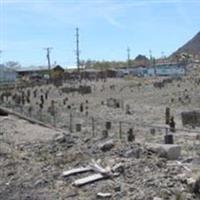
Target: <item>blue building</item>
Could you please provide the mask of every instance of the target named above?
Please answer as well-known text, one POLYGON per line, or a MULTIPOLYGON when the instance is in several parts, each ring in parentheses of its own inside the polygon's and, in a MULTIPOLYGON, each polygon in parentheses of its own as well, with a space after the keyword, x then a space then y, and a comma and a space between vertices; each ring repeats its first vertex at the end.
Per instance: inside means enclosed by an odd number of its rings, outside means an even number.
POLYGON ((146 67, 140 66, 136 68, 130 69, 130 74, 137 76, 182 76, 186 74, 186 70, 184 66, 183 65, 173 64, 161 64, 163 65, 159 65, 148 67, 146 67))
POLYGON ((165 64, 161 65, 155 66, 155 75, 160 76, 182 76, 186 74, 186 71, 185 66, 176 64, 165 64))

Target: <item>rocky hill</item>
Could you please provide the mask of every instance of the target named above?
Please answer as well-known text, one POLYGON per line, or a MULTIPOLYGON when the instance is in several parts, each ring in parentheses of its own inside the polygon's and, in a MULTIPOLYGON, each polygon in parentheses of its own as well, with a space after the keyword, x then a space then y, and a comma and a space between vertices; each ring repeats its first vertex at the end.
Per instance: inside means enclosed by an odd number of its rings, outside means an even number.
POLYGON ((195 56, 196 55, 200 55, 200 32, 198 32, 194 37, 181 47, 178 50, 172 54, 172 56, 179 55, 182 53, 187 53, 195 56))

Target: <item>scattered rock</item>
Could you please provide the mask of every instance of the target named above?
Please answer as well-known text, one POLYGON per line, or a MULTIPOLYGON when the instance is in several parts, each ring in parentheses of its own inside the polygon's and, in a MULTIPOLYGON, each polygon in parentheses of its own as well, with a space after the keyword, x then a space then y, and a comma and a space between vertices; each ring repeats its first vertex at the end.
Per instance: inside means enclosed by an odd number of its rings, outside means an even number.
POLYGON ((99 147, 102 151, 106 152, 104 151, 108 151, 111 150, 114 146, 114 141, 113 140, 109 140, 99 145, 99 147))
POLYGON ((39 188, 46 187, 47 183, 48 184, 47 180, 43 179, 37 179, 39 180, 35 181, 34 186, 34 188, 39 188))
POLYGON ((181 147, 179 145, 171 144, 150 144, 149 148, 156 153, 161 157, 164 157, 170 160, 175 160, 179 158, 181 154, 181 147))

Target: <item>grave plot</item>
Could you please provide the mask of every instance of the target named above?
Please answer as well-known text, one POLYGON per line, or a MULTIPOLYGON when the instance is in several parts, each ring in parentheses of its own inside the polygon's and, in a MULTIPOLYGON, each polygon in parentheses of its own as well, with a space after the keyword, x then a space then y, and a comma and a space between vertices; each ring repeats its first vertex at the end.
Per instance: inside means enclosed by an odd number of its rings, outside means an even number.
POLYGON ((160 80, 158 86, 155 79, 137 78, 131 80, 121 79, 109 79, 105 81, 98 81, 66 82, 59 86, 49 84, 31 87, 13 88, 8 91, 0 90, 0 98, 3 114, 0 117, 1 158, 0 165, 5 170, 1 171, 0 199, 17 199, 15 194, 22 199, 29 198, 30 194, 35 200, 44 198, 51 199, 61 198, 82 199, 96 199, 100 198, 121 199, 172 199, 181 198, 195 200, 199 198, 198 179, 199 175, 200 146, 199 137, 200 131, 198 126, 182 126, 186 124, 182 117, 182 112, 191 112, 199 106, 198 96, 199 88, 194 88, 192 80, 187 77, 180 80, 160 80), (7 109, 6 115, 3 113, 7 109))

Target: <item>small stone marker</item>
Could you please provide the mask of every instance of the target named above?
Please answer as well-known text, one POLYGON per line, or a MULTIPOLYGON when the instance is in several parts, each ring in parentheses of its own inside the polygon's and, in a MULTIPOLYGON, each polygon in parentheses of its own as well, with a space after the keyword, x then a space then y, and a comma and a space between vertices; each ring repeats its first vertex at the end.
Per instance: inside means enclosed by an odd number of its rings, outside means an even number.
POLYGON ((81 124, 76 124, 76 130, 77 132, 81 132, 81 128, 82 128, 81 124))
POLYGON ((156 131, 155 128, 151 128, 150 130, 150 134, 153 135, 155 135, 156 131))
POLYGON ((128 142, 136 141, 135 140, 135 136, 133 132, 133 129, 131 127, 128 131, 128 142))
POLYGON ((108 121, 106 123, 106 129, 109 130, 111 129, 111 123, 112 122, 108 121))
POLYGON ((164 136, 165 144, 174 144, 173 137, 173 135, 172 134, 168 134, 164 136))
POLYGON ((108 137, 108 131, 107 130, 103 130, 102 133, 102 138, 104 139, 108 137))

